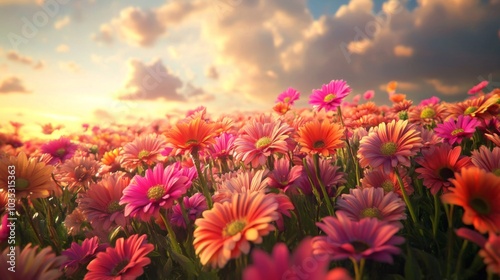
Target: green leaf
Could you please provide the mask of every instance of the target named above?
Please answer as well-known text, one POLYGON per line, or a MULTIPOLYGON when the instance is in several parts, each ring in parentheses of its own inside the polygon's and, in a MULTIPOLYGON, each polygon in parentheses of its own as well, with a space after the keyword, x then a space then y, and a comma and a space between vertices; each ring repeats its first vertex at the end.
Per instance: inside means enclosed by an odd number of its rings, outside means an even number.
POLYGON ((188 273, 189 279, 193 279, 193 275, 197 275, 196 270, 196 268, 194 264, 190 259, 183 255, 172 251, 171 254, 172 259, 176 262, 188 273))
POLYGON ((408 244, 407 249, 407 253, 405 265, 404 270, 405 275, 405 279, 412 280, 418 280, 422 279, 422 275, 419 264, 418 263, 413 253, 413 250, 408 244))

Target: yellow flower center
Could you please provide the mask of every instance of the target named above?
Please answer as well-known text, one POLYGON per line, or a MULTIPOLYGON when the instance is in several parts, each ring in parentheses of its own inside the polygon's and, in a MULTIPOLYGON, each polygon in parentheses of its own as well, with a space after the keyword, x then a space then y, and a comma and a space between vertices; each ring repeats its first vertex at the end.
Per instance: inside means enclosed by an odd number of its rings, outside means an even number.
POLYGON ((392 181, 388 180, 384 181, 381 185, 381 187, 385 192, 389 192, 394 190, 394 185, 392 181))
POLYGON ((62 148, 60 148, 56 150, 56 154, 57 156, 61 156, 65 154, 66 153, 66 149, 62 148))
POLYGON ((473 113, 477 110, 477 107, 473 106, 468 107, 464 112, 464 115, 469 115, 473 113))
POLYGON ((336 99, 336 95, 332 93, 330 93, 324 97, 324 102, 331 102, 335 97, 336 99))
POLYGON ((141 160, 146 157, 150 155, 150 152, 146 150, 141 150, 143 151, 140 151, 138 155, 138 159, 141 160))
POLYGON ((194 139, 188 139, 190 140, 186 141, 186 145, 195 145, 199 143, 198 140, 194 139))
POLYGON ((271 144, 271 140, 272 141, 270 137, 265 136, 257 140, 256 144, 255 142, 255 147, 258 148, 262 148, 267 146, 271 144))
POLYGON ((460 128, 458 128, 454 130, 451 132, 452 137, 453 136, 455 136, 460 133, 464 132, 464 129, 460 128))
POLYGON ((381 153, 386 156, 390 156, 396 153, 397 149, 397 145, 393 142, 389 142, 382 144, 382 145, 380 149, 381 153))
POLYGON ((162 185, 158 185, 151 187, 147 192, 147 197, 152 201, 156 201, 160 199, 164 196, 165 192, 164 186, 162 185))
POLYGON ((376 218, 380 220, 382 219, 382 215, 380 210, 378 208, 374 207, 370 208, 367 208, 365 209, 361 212, 361 216, 364 218, 368 217, 372 218, 376 218))
POLYGON ((480 197, 475 197, 477 198, 472 198, 469 202, 470 205, 473 210, 482 215, 486 215, 490 213, 491 212, 491 208, 488 202, 484 199, 480 197))
POLYGON ((107 209, 108 213, 112 213, 123 210, 125 206, 126 205, 120 205, 118 201, 113 201, 110 203, 109 204, 107 209))
POLYGON ((286 97, 283 99, 284 103, 288 103, 290 101, 290 97, 286 97))
POLYGON ((320 149, 325 147, 325 142, 322 140, 318 140, 313 143, 313 148, 316 149, 320 149))
POLYGON ((15 189, 18 190, 23 190, 29 187, 29 181, 23 178, 16 178, 15 183, 15 189))
POLYGON ((426 108, 421 111, 420 117, 423 119, 429 118, 433 118, 434 117, 436 113, 435 110, 429 107, 426 108))
POLYGON ((400 120, 406 120, 408 119, 408 115, 407 111, 400 111, 398 115, 400 120))
POLYGON ((228 236, 233 236, 238 233, 242 231, 245 227, 246 226, 246 222, 240 220, 236 220, 227 225, 224 231, 225 235, 228 236))

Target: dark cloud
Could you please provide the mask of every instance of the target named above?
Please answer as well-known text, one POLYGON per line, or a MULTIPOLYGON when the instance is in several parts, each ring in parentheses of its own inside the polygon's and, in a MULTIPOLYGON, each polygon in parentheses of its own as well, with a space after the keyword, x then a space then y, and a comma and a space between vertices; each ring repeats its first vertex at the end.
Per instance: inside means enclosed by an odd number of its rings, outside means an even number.
POLYGON ((32 91, 27 90, 23 84, 23 82, 17 77, 13 76, 5 78, 6 79, 0 80, 0 94, 21 93, 29 93, 32 91))

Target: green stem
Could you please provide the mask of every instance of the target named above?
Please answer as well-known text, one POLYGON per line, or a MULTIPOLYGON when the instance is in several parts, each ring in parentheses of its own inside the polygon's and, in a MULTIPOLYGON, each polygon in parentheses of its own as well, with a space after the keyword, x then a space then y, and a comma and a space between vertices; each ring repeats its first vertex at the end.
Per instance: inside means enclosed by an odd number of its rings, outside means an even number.
POLYGON ((354 267, 355 279, 356 280, 361 280, 362 278, 365 261, 366 260, 362 259, 361 260, 359 264, 358 263, 354 258, 350 258, 352 262, 354 267))
POLYGON ((463 255, 468 244, 468 241, 466 240, 464 240, 460 251, 458 257, 455 272, 455 274, 457 277, 461 275, 462 259, 463 255))
POLYGON ((439 210, 440 208, 439 199, 437 195, 438 194, 434 195, 433 194, 434 200, 434 215, 432 227, 433 233, 433 237, 436 238, 438 225, 439 219, 439 210))
POLYGON ((318 183, 319 183, 323 196, 323 198, 326 202, 328 211, 330 216, 334 216, 334 211, 333 206, 331 202, 331 200, 326 190, 326 188, 320 178, 319 156, 319 155, 320 154, 315 153, 314 155, 313 153, 313 157, 315 168, 315 175, 318 183))
POLYGON ((410 213, 410 215, 415 225, 418 225, 418 221, 412 204, 405 189, 404 184, 400 175, 396 166, 394 169, 397 177, 398 182, 400 186, 401 192, 403 196, 403 198, 407 206, 410 213))
POLYGON ((213 205, 212 198, 208 189, 208 186, 203 173, 201 170, 201 165, 199 157, 198 150, 194 149, 193 150, 191 154, 194 164, 196 168, 202 189, 202 191, 207 201, 208 207, 208 209, 211 209, 213 205))
POLYGON ((164 223, 168 233, 168 235, 173 251, 179 254, 182 254, 182 251, 178 242, 177 241, 175 233, 172 228, 169 222, 164 213, 161 212, 160 215, 164 223))
POLYGON ((356 158, 352 149, 352 147, 349 142, 348 131, 345 125, 342 114, 340 106, 338 107, 337 108, 337 112, 340 119, 341 124, 344 129, 345 138, 349 155, 355 166, 355 169, 356 183, 358 187, 360 184, 360 172, 359 163, 356 158))

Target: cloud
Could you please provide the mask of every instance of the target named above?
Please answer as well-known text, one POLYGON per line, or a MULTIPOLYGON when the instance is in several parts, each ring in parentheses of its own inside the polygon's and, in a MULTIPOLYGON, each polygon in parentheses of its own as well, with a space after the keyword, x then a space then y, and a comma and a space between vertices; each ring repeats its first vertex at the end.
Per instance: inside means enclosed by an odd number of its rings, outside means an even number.
POLYGON ((394 55, 398 57, 410 57, 412 56, 414 51, 412 47, 401 45, 396 45, 394 48, 394 55))
POLYGON ((72 61, 67 61, 65 62, 59 62, 59 66, 61 70, 68 71, 74 73, 78 73, 81 71, 81 67, 76 62, 72 61))
POLYGON ((68 45, 64 44, 59 44, 61 45, 57 46, 56 51, 60 53, 62 53, 69 52, 70 48, 68 45))
POLYGON ((98 33, 96 34, 92 34, 91 38, 95 41, 97 42, 101 42, 109 45, 110 44, 114 41, 114 37, 113 32, 114 34, 113 27, 109 24, 102 24, 98 33))
POLYGON ((66 16, 54 22, 54 28, 58 30, 61 29, 69 24, 71 20, 69 16, 66 16))
POLYGON ((17 93, 29 93, 32 91, 27 90, 23 84, 23 83, 18 77, 12 76, 4 79, 0 81, 0 93, 2 94, 17 93))
POLYGON ((11 50, 6 53, 6 58, 11 61, 26 65, 33 66, 34 69, 39 70, 44 68, 45 64, 44 62, 40 60, 36 62, 30 57, 22 55, 16 51, 15 50, 11 50))
POLYGON ((24 5, 31 4, 42 5, 44 2, 44 0, 0 0, 0 6, 7 5, 24 5))
POLYGON ((215 66, 209 66, 205 71, 205 76, 208 78, 216 80, 219 78, 219 74, 215 66))
POLYGON ((427 83, 433 86, 436 91, 445 95, 453 95, 462 92, 464 92, 462 88, 461 90, 461 87, 456 85, 447 85, 443 84, 443 82, 437 79, 430 79, 426 81, 428 82, 427 83))
POLYGON ((162 99, 170 101, 186 101, 186 97, 181 94, 179 90, 183 87, 183 83, 178 77, 171 73, 159 59, 147 64, 135 59, 128 60, 128 75, 124 87, 118 91, 118 98, 124 100, 153 100, 162 99))

